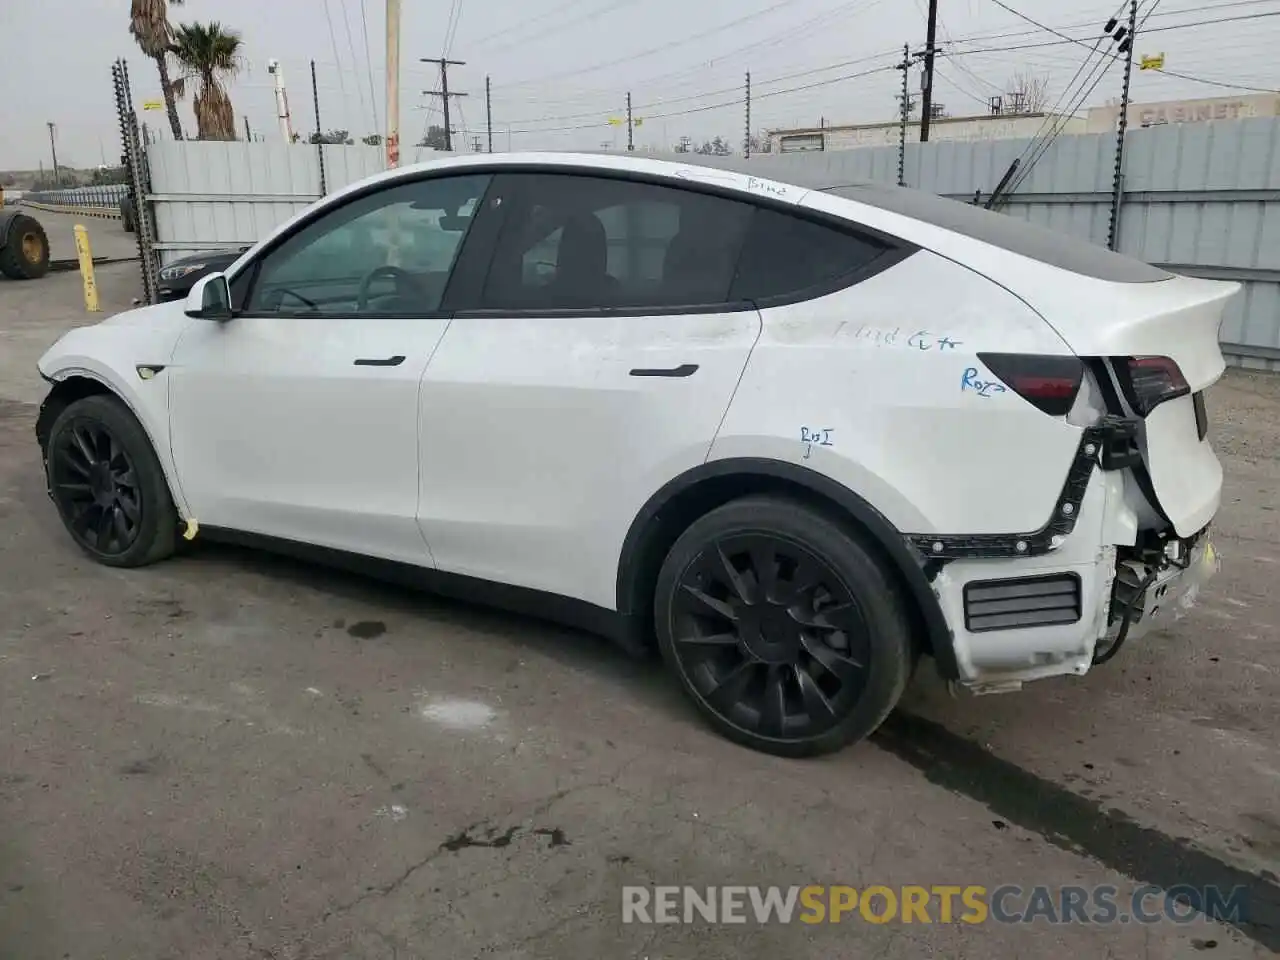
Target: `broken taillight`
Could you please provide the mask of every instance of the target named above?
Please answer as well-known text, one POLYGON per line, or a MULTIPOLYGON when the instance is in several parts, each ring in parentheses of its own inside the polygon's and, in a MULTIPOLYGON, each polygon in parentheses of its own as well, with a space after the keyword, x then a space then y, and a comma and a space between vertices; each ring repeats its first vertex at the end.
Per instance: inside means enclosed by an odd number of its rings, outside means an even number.
POLYGON ((1118 358, 1115 363, 1121 387, 1129 404, 1137 415, 1145 417, 1157 406, 1163 402, 1190 394, 1190 388, 1177 363, 1169 357, 1152 356, 1118 358))
POLYGON ((998 353, 979 353, 978 357, 987 368, 1013 391, 1045 413, 1054 416, 1064 416, 1070 411, 1080 387, 1084 370, 1083 362, 1075 356, 998 353))

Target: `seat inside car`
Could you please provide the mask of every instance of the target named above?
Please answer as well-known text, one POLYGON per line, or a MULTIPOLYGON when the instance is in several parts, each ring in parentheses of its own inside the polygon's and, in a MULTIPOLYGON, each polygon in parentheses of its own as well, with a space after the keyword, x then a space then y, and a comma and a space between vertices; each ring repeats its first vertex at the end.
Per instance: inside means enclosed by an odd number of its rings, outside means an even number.
POLYGON ((553 303, 580 302, 586 307, 599 298, 613 299, 619 289, 619 281, 607 272, 608 252, 608 239, 604 226, 592 211, 580 211, 574 213, 564 222, 556 259, 556 269, 554 277, 544 289, 544 295, 553 303))

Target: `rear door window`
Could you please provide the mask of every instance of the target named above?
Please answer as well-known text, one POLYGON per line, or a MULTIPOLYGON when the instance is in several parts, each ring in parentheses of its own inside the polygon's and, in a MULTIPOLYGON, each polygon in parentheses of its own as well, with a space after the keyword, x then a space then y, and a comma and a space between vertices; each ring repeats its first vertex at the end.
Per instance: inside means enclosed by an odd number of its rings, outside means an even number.
POLYGON ((511 175, 513 203, 504 223, 483 289, 481 309, 522 311, 527 310, 654 309, 726 303, 753 208, 751 204, 658 184, 572 174, 515 174, 511 175))

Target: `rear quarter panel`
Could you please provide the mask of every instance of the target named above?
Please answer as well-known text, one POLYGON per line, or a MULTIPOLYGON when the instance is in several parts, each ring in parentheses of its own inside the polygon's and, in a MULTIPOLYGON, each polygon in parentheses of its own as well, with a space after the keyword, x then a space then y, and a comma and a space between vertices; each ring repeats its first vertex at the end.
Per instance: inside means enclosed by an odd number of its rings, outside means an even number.
POLYGON ((890 268, 854 286, 819 299, 763 310, 763 330, 708 459, 765 456, 813 469, 835 479, 864 498, 901 531, 916 533, 1018 533, 1040 529, 1050 517, 1080 437, 1080 429, 1047 415, 1000 385, 975 355, 981 351, 1070 355, 1071 351, 1039 315, 1007 290, 961 265, 923 249, 890 268))

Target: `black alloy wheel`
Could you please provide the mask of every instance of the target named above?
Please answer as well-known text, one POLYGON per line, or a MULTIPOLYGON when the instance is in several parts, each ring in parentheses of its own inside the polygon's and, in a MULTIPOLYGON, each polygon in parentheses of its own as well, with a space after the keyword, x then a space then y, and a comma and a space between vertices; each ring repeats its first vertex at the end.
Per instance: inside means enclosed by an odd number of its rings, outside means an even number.
POLYGON ((56 417, 49 431, 44 452, 49 492, 66 527, 78 545, 95 560, 109 566, 134 567, 152 563, 175 552, 178 521, 165 476, 144 429, 121 401, 111 395, 94 395, 72 402, 56 417))
POLYGON ((143 508, 135 466, 124 447, 101 422, 83 420, 72 424, 59 435, 51 454, 50 470, 53 494, 72 534, 82 546, 105 557, 121 556, 136 542, 141 528, 143 508))
POLYGON ((725 717, 757 735, 786 739, 819 735, 829 730, 859 697, 866 684, 871 657, 866 624, 857 601, 832 568, 801 545, 776 535, 761 532, 725 537, 708 546, 682 573, 674 603, 673 641, 682 667, 702 697, 725 717))
POLYGON ((807 506, 778 498, 756 497, 730 503, 695 522, 675 544, 660 575, 655 604, 659 640, 664 657, 707 718, 728 737, 758 749, 789 757, 828 752, 869 734, 896 703, 910 673, 913 647, 895 584, 849 530, 807 506))

